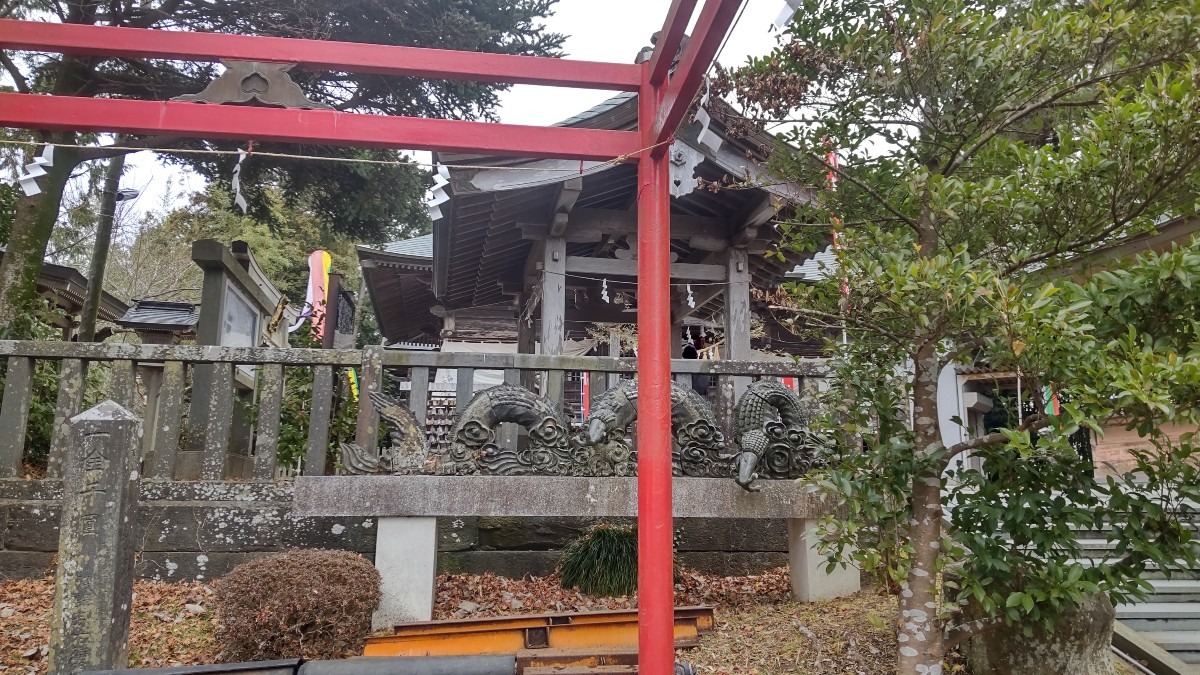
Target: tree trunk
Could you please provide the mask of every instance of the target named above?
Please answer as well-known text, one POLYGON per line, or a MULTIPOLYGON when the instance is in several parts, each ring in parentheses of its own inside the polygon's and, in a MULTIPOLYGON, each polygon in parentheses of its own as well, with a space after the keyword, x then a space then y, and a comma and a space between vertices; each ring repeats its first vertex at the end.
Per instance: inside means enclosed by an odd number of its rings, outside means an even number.
MULTIPOLYGON (((913 553, 910 571, 901 589, 900 600, 901 620, 898 635, 898 653, 897 672, 901 675, 941 675, 943 666, 943 623, 939 616, 940 604, 936 587, 937 561, 940 547, 942 521, 940 475, 933 462, 921 463, 929 468, 914 473, 912 488, 912 519, 909 532, 913 553)), ((942 447, 937 412, 937 385, 939 362, 933 341, 928 339, 918 350, 914 362, 914 388, 913 392, 915 451, 919 457, 929 457, 942 447)))
POLYGON ((31 321, 36 315, 37 282, 42 266, 47 246, 54 228, 65 187, 79 159, 75 148, 56 147, 53 165, 47 171, 47 175, 37 179, 41 194, 19 200, 3 260, 0 264, 0 337, 19 338, 27 336, 31 321))
POLYGON ((103 283, 111 241, 119 186, 125 163, 125 155, 121 154, 111 158, 106 169, 98 225, 88 277, 87 295, 82 310, 78 338, 80 342, 91 342, 95 340, 96 327, 103 291, 103 283))
MULTIPOLYGON (((966 652, 973 675, 1115 675, 1111 649, 1111 641, 1115 611, 1106 594, 1085 597, 1081 605, 1066 611, 1056 620, 1053 631, 1048 633, 1038 626, 1028 638, 1023 633, 1023 624, 997 626, 973 638, 966 652)), ((979 608, 972 605, 970 609, 981 615, 979 608)))

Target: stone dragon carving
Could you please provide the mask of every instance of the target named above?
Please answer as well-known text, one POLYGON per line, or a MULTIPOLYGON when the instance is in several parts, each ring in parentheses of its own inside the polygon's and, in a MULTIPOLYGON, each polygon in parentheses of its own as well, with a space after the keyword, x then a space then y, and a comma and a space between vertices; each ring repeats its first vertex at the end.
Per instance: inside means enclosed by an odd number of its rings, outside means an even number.
POLYGON ((410 474, 423 473, 429 456, 428 442, 423 428, 409 409, 394 399, 378 392, 371 392, 369 398, 388 428, 390 445, 379 452, 372 448, 366 448, 350 443, 340 443, 342 472, 350 474, 410 474))
MULTIPOLYGON (((350 443, 341 444, 341 468, 346 474, 402 474, 435 472, 440 474, 622 476, 636 476, 637 456, 626 430, 637 419, 637 381, 627 379, 595 399, 585 424, 573 428, 560 407, 520 386, 505 384, 480 391, 459 411, 453 426, 449 449, 432 458, 424 430, 407 407, 381 393, 372 393, 369 398, 389 428, 390 445, 379 452, 350 443), (520 424, 529 433, 525 447, 500 447, 496 434, 502 423, 520 424)), ((729 451, 707 402, 689 387, 671 382, 672 473, 691 477, 731 477, 747 491, 758 491, 757 478, 792 479, 802 476, 818 464, 816 450, 824 442, 808 429, 809 413, 800 396, 774 379, 753 382, 735 405, 733 427, 738 451, 729 451)))
POLYGON ((468 474, 472 473, 522 475, 531 474, 570 475, 572 464, 570 441, 571 430, 569 422, 554 403, 519 386, 504 384, 479 391, 458 414, 453 427, 449 452, 441 458, 438 474, 468 474), (528 445, 524 448, 499 447, 496 443, 496 427, 505 422, 520 424, 528 431, 528 445))
POLYGON ((761 488, 753 483, 760 476, 777 479, 799 478, 813 468, 816 462, 815 447, 822 443, 809 429, 809 414, 799 395, 776 380, 761 380, 750 384, 735 406, 733 423, 735 439, 741 450, 735 460, 736 469, 735 481, 748 491, 756 491, 761 488))
MULTIPOLYGON (((637 382, 627 379, 600 396, 593 402, 590 415, 581 432, 576 435, 576 442, 588 457, 585 463, 590 475, 609 475, 630 476, 636 473, 636 457, 625 430, 637 417, 637 382)), ((706 401, 690 388, 671 382, 672 430, 676 444, 671 454, 674 474, 696 477, 724 477, 730 475, 732 454, 725 453, 725 438, 713 421, 713 414, 706 401)))

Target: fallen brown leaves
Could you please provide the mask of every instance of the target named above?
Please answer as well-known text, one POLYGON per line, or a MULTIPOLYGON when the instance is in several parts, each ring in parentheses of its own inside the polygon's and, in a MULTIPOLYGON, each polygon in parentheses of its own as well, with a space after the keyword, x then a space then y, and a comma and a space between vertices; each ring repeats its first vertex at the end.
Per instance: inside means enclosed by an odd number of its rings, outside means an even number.
POLYGON ((679 658, 693 664, 699 673, 715 675, 774 675, 788 673, 811 675, 881 675, 895 672, 895 638, 888 621, 896 612, 894 599, 872 590, 866 590, 854 596, 833 601, 803 604, 792 601, 717 607, 715 631, 702 637, 699 648, 679 653, 679 658))
MULTIPOLYGON (((680 658, 696 665, 699 672, 707 675, 844 674, 880 675, 892 672, 894 645, 889 620, 896 610, 893 599, 869 590, 847 599, 805 605, 790 601, 787 569, 781 568, 757 576, 719 577, 683 570, 676 581, 676 602, 680 605, 714 605, 717 609, 715 631, 702 637, 700 648, 680 653, 680 658)), ((197 583, 138 582, 135 587, 131 633, 130 665, 137 667, 158 667, 215 662, 220 648, 214 643, 215 620, 210 609, 212 589, 197 583)), ((637 597, 595 598, 561 587, 556 576, 516 580, 485 574, 439 576, 434 614, 437 619, 635 608, 637 597)), ((45 673, 44 645, 48 645, 53 595, 53 578, 0 582, 0 674, 45 673)))
MULTIPOLYGON (((679 658, 696 666, 699 673, 715 675, 773 675, 787 673, 810 675, 881 675, 894 672, 895 644, 890 624, 896 610, 894 599, 870 589, 852 597, 820 603, 802 604, 790 600, 790 585, 787 568, 779 568, 760 575, 741 577, 718 577, 685 570, 680 573, 675 586, 676 605, 715 605, 717 622, 714 632, 702 637, 699 649, 680 651, 679 658)), ((516 580, 490 575, 462 575, 440 575, 435 610, 437 620, 525 614, 635 608, 637 597, 593 598, 561 587, 557 576, 516 580)))
MULTIPOLYGON (((458 574, 439 576, 437 582, 438 591, 434 611, 434 619, 476 618, 522 614, 607 610, 637 608, 636 596, 599 598, 585 595, 576 590, 562 588, 558 574, 545 577, 530 577, 520 580, 505 578, 488 573, 480 575, 458 574)), ((740 577, 720 577, 683 569, 678 575, 675 586, 676 604, 680 606, 709 605, 737 607, 766 602, 783 602, 791 596, 787 568, 779 568, 759 575, 740 577)))
MULTIPOLYGON (((140 581, 135 584, 131 618, 130 665, 134 667, 161 667, 215 662, 217 653, 212 637, 215 629, 213 617, 207 606, 212 590, 199 583, 169 583, 140 581)), ((0 582, 0 673, 46 673, 45 655, 48 651, 51 615, 54 595, 53 577, 0 582)))
POLYGON ((53 600, 53 585, 50 579, 6 582, 0 585, 0 646, 0 668, 7 667, 6 673, 44 672, 41 648, 49 644, 49 618, 53 600))

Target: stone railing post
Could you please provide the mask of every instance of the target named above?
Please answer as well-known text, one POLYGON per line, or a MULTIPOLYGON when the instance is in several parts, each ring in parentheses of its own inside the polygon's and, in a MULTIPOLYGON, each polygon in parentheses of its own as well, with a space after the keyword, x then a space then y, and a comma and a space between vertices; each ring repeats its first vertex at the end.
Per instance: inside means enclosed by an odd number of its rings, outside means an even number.
POLYGON ((50 675, 65 675, 86 670, 124 668, 127 663, 135 546, 134 533, 140 478, 139 474, 141 423, 132 413, 109 399, 71 419, 69 454, 64 460, 63 498, 48 667, 50 675))

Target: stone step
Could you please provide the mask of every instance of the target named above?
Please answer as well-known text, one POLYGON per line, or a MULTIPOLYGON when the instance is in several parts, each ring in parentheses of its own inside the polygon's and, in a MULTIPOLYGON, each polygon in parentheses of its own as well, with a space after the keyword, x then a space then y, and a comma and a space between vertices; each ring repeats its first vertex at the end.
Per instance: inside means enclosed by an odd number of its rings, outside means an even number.
POLYGON ((1195 603, 1200 603, 1200 579, 1151 579, 1150 582, 1155 589, 1147 598, 1147 602, 1180 603, 1184 602, 1195 603))
MULTIPOLYGON (((1167 580, 1193 580, 1200 579, 1200 570, 1184 569, 1184 561, 1179 560, 1176 567, 1168 574, 1160 570, 1156 564, 1149 564, 1147 571, 1143 574, 1143 578, 1150 581, 1167 580)), ((1085 566, 1093 566, 1108 559, 1106 555, 1105 557, 1087 558, 1078 559, 1075 561, 1085 566)))
POLYGON ((1149 631, 1142 634, 1169 651, 1200 651, 1200 631, 1149 631))
POLYGON ((1116 617, 1131 628, 1140 632, 1177 631, 1200 631, 1200 603, 1186 602, 1173 603, 1169 602, 1148 602, 1142 603, 1119 605, 1116 609, 1116 617))
POLYGON ((1200 631, 1148 631, 1141 634, 1146 638, 1154 642, 1186 663, 1200 663, 1200 631))

